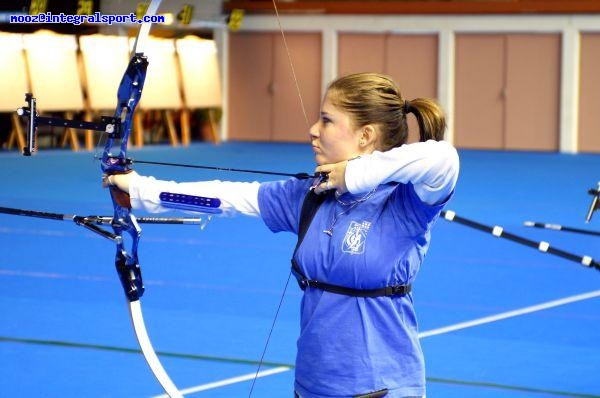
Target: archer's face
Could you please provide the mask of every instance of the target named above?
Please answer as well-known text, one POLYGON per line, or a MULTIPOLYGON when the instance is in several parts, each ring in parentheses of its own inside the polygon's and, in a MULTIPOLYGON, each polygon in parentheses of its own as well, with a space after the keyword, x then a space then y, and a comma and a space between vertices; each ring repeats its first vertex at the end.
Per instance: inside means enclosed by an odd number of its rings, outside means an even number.
POLYGON ((311 142, 315 155, 316 163, 319 165, 336 163, 353 158, 360 155, 359 139, 360 137, 360 129, 356 130, 352 125, 349 115, 334 106, 327 95, 323 102, 319 119, 310 129, 310 134, 311 142))

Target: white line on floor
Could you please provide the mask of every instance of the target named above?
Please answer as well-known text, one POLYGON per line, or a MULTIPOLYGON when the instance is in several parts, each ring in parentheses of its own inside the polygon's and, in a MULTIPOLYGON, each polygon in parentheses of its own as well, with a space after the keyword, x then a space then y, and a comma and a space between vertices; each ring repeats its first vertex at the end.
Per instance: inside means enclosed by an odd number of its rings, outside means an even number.
MULTIPOLYGON (((208 390, 224 386, 254 379, 268 376, 288 371, 291 368, 284 366, 283 366, 259 372, 257 375, 256 372, 248 374, 235 377, 201 385, 180 390, 181 394, 189 394, 208 390)), ((167 398, 169 397, 165 394, 153 397, 154 398, 167 398)))
POLYGON ((497 321, 543 310, 575 302, 597 297, 600 297, 600 290, 589 292, 552 301, 518 309, 468 321, 448 326, 419 333, 419 338, 423 339, 424 338, 447 333, 497 321))

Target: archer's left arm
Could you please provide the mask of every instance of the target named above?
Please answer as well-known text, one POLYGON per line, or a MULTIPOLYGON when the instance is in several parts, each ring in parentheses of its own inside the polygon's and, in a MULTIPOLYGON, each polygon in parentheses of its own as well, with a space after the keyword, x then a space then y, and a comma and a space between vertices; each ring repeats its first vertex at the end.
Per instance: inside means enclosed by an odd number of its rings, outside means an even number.
POLYGON ((218 198, 221 202, 220 210, 225 214, 240 213, 252 216, 260 215, 258 204, 258 193, 260 182, 233 182, 216 180, 212 181, 189 182, 181 183, 173 181, 158 180, 153 177, 140 176, 136 173, 132 173, 125 188, 129 191, 132 208, 143 209, 152 213, 157 213, 172 210, 161 205, 160 194, 164 192, 213 198, 218 198))
POLYGON ((434 205, 445 200, 455 187, 459 170, 459 159, 456 149, 446 141, 439 141, 429 140, 429 141, 403 145, 385 152, 376 151, 370 154, 348 161, 345 172, 345 183, 349 192, 354 193, 366 192, 381 184, 391 182, 412 183, 417 194, 423 202, 434 205))

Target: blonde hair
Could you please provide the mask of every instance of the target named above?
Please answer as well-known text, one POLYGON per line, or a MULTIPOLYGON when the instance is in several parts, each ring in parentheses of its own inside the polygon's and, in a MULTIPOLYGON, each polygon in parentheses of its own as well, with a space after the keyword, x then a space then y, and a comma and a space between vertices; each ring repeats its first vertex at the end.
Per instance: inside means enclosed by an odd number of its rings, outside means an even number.
POLYGON ((420 141, 426 141, 432 139, 439 141, 443 139, 446 127, 445 117, 442 108, 431 98, 417 98, 410 101, 404 100, 398 87, 390 77, 375 73, 358 73, 341 77, 332 82, 328 87, 327 94, 333 105, 350 115, 354 127, 358 128, 370 124, 376 125, 380 132, 379 144, 381 150, 388 150, 406 143, 408 136, 407 113, 414 113, 419 126, 420 141))

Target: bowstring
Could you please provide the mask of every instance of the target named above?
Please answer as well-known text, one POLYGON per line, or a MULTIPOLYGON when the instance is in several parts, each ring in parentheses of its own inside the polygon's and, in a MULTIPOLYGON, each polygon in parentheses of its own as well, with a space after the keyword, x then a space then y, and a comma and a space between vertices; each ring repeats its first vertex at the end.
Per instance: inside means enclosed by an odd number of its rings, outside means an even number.
POLYGON ((307 127, 310 127, 310 123, 307 114, 303 99, 301 92, 299 82, 295 70, 291 54, 282 25, 276 2, 276 0, 272 0, 273 5, 279 29, 281 33, 282 39, 287 56, 290 68, 291 73, 294 81, 299 101, 307 127))
MULTIPOLYGON (((272 2, 277 22, 282 38, 282 39, 289 63, 290 69, 297 93, 300 105, 305 121, 308 130, 310 128, 310 124, 301 92, 299 83, 290 51, 282 25, 276 2, 276 0, 272 0, 272 2)), ((274 318, 268 333, 267 337, 251 386, 248 397, 250 398, 251 396, 266 355, 267 349, 279 314, 284 300, 292 273, 290 270, 276 310, 274 318)))
POLYGON ((251 386, 248 397, 250 398, 252 394, 254 388, 263 363, 266 355, 267 348, 273 333, 278 316, 284 300, 291 276, 291 270, 289 273, 283 290, 277 307, 275 313, 271 326, 269 330, 265 345, 264 345, 259 362, 251 386))

